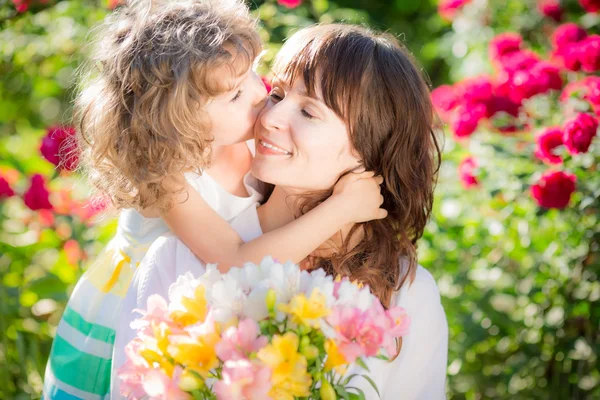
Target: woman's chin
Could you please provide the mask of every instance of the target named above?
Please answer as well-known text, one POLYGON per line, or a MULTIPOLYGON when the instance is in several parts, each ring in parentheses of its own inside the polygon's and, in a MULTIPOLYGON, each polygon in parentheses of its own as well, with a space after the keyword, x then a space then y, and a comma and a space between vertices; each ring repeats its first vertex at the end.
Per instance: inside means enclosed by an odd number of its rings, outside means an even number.
POLYGON ((263 182, 275 185, 279 184, 278 183, 276 177, 276 173, 274 173, 276 166, 264 159, 260 155, 256 155, 252 162, 250 172, 258 179, 263 182))

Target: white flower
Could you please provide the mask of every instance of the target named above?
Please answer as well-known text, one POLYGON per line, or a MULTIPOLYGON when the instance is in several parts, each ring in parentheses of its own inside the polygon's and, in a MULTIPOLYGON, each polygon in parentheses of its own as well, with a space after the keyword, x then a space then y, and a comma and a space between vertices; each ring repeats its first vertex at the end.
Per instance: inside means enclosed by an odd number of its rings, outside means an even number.
POLYGON ((222 280, 213 284, 211 292, 207 292, 207 299, 214 312, 215 321, 224 323, 230 321, 232 317, 236 317, 243 314, 244 305, 247 301, 247 297, 236 279, 235 273, 233 276, 223 275, 222 280))
POLYGON ((340 284, 337 294, 337 298, 334 303, 337 306, 356 307, 363 311, 365 311, 372 306, 374 297, 367 286, 360 288, 355 284, 344 278, 340 284))
POLYGON ((301 282, 301 271, 298 266, 290 262, 288 262, 283 265, 275 263, 270 266, 270 272, 268 280, 269 284, 269 287, 274 289, 276 293, 278 303, 288 303, 294 295, 300 292, 301 282))
POLYGON ((246 302, 244 306, 243 313, 245 317, 250 318, 257 321, 267 318, 268 314, 268 311, 266 303, 266 296, 269 289, 266 285, 257 285, 248 296, 246 302))

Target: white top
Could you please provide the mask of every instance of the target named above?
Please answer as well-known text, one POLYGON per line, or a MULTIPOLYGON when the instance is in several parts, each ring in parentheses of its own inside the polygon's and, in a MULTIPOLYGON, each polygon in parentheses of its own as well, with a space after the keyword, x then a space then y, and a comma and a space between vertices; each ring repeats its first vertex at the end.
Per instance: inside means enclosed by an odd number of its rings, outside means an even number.
MULTIPOLYGON (((392 304, 404 307, 412 321, 409 334, 404 338, 400 355, 392 362, 375 359, 368 362, 370 371, 369 375, 376 383, 382 399, 388 400, 433 399, 445 399, 445 386, 448 340, 448 326, 435 281, 427 270, 419 266, 414 281, 411 285, 407 284, 393 295, 392 304)), ((112 367, 112 399, 120 398, 116 370, 125 362, 124 346, 135 337, 135 331, 131 329, 129 324, 140 315, 132 312, 135 308, 144 309, 147 305, 147 298, 154 293, 168 299, 168 288, 181 275, 189 272, 198 277, 204 270, 204 265, 176 236, 163 236, 156 240, 136 272, 122 306, 116 331, 115 350, 112 367)), ((262 234, 255 207, 251 207, 240 214, 232 221, 232 225, 244 240, 250 240, 262 234)), ((377 394, 364 378, 354 378, 350 386, 357 386, 364 390, 367 399, 378 399, 377 394)), ((353 366, 348 374, 359 371, 361 367, 353 366)))
MULTIPOLYGON (((185 174, 186 180, 201 196, 224 220, 229 222, 242 211, 262 200, 261 184, 250 172, 244 177, 243 182, 248 193, 248 197, 239 197, 230 193, 223 188, 206 172, 199 174, 191 172, 185 174)), ((118 248, 130 257, 133 265, 142 260, 152 243, 160 236, 171 231, 162 218, 146 218, 134 209, 123 209, 120 214, 116 235, 113 240, 118 248)), ((246 143, 254 156, 254 140, 250 140, 246 143)))

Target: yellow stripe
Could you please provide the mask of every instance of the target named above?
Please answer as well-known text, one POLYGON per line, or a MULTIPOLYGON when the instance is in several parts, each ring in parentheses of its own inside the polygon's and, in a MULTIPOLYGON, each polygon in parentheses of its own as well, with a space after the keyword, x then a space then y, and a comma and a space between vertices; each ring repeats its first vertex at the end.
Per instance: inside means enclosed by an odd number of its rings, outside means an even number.
POLYGON ((104 286, 100 290, 105 293, 109 293, 116 283, 121 273, 124 264, 129 264, 131 261, 130 257, 126 255, 123 251, 120 251, 121 259, 116 266, 111 276, 104 286))

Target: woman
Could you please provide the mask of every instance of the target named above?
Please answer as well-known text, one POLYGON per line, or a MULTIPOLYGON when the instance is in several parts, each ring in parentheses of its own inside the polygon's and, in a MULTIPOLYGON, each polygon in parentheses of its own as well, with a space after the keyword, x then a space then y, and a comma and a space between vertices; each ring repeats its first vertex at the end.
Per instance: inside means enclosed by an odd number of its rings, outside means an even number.
MULTIPOLYGON (((251 170, 258 179, 276 185, 267 202, 257 209, 250 207, 232 223, 244 240, 280 227, 313 207, 332 193, 331 189, 341 176, 360 166, 384 176, 382 191, 387 218, 346 227, 315 251, 305 264, 310 268, 323 268, 330 274, 348 276, 369 285, 385 306, 403 305, 412 319, 411 330, 401 345, 399 355, 391 361, 373 360, 370 366, 371 376, 376 383, 383 399, 443 399, 447 350, 447 324, 437 288, 430 274, 416 263, 416 242, 421 236, 432 207, 434 184, 440 158, 439 147, 433 130, 434 118, 427 86, 407 52, 390 35, 375 35, 366 29, 353 26, 329 25, 302 29, 287 41, 275 62, 273 89, 255 127, 256 153, 251 170)), ((166 296, 170 285, 179 275, 188 271, 199 274, 204 266, 176 237, 163 237, 156 242, 137 272, 123 309, 116 340, 115 369, 123 362, 122 348, 134 336, 128 325, 135 316, 130 313, 135 308, 144 308, 149 295, 156 293, 166 296)), ((369 399, 378 397, 370 386, 357 380, 369 399)))

